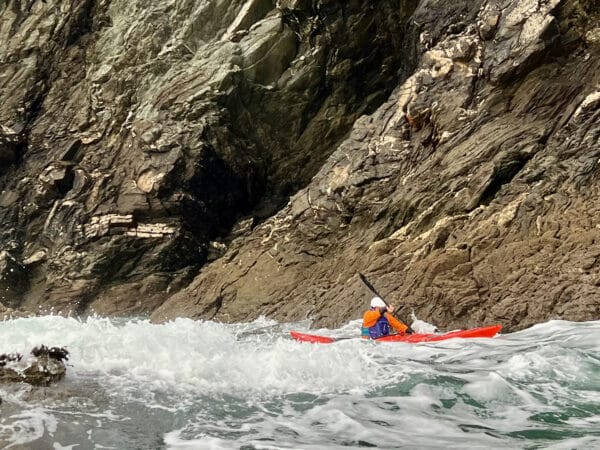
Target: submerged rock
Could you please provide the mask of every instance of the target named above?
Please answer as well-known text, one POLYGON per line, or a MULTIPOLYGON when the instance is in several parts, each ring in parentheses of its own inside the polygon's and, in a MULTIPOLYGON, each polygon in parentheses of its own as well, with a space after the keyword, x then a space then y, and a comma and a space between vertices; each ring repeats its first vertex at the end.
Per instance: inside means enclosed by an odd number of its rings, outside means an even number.
POLYGON ((63 378, 66 372, 65 360, 68 360, 68 350, 58 347, 47 347, 43 345, 33 349, 31 353, 32 358, 25 358, 18 353, 0 354, 0 383, 17 383, 21 382, 37 386, 46 386, 59 381, 63 378))

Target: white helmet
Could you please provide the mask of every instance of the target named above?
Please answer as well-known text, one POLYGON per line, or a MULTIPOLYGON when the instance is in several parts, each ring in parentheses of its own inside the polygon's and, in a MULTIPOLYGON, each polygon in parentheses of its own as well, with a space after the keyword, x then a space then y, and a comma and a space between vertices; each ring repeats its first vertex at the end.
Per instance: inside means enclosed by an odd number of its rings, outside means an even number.
POLYGON ((371 299, 370 306, 372 308, 383 308, 387 306, 384 300, 381 298, 377 296, 371 299))

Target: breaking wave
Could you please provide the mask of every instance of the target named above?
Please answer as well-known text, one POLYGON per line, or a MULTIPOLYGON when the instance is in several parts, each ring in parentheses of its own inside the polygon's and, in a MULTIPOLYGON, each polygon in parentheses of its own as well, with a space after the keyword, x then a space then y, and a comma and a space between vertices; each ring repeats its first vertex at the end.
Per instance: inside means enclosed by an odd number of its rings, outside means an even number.
MULTIPOLYGON (((289 329, 307 330, 309 323, 281 324, 263 319, 247 324, 223 324, 182 319, 158 325, 143 319, 69 318, 50 316, 0 322, 1 350, 24 352, 39 344, 66 346, 71 354, 66 379, 57 386, 45 389, 14 385, 0 386, 0 444, 7 448, 25 446, 52 448, 337 448, 365 447, 404 448, 416 444, 425 448, 481 448, 600 448, 600 321, 581 323, 553 321, 494 339, 454 340, 425 344, 377 343, 355 339, 328 345, 302 344, 289 339, 289 329)), ((359 322, 351 322, 333 333, 339 336, 358 335, 359 322)))

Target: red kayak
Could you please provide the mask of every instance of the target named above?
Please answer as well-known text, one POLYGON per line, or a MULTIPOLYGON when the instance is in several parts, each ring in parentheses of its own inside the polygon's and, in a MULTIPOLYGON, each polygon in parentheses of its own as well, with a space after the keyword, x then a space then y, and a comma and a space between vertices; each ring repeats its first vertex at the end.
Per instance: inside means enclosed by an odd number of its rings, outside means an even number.
MULTIPOLYGON (((412 334, 406 335, 402 334, 398 334, 386 336, 376 339, 376 341, 417 343, 420 342, 432 342, 441 341, 454 338, 491 338, 500 332, 502 325, 497 325, 449 332, 444 334, 412 334)), ((319 343, 333 343, 341 340, 352 339, 361 339, 359 338, 338 338, 302 333, 294 331, 290 331, 292 338, 300 342, 319 343)))

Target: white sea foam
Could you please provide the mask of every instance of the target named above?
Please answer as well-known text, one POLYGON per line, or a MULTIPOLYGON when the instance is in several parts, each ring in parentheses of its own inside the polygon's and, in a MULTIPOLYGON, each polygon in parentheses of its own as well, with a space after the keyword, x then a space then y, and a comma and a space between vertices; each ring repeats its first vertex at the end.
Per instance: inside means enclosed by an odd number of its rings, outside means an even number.
POLYGON ((42 438, 46 433, 51 437, 57 428, 57 422, 56 418, 40 407, 35 407, 19 413, 13 414, 6 418, 3 417, 0 423, 0 443, 6 449, 15 448, 42 438))
POLYGON ((140 320, 117 323, 107 319, 90 318, 84 321, 54 317, 19 319, 3 325, 5 337, 3 345, 11 350, 24 352, 41 343, 64 346, 70 351, 70 367, 68 377, 88 375, 101 376, 115 388, 124 390, 121 394, 130 394, 129 388, 144 383, 145 388, 151 391, 199 391, 206 394, 269 395, 300 391, 318 393, 349 389, 364 390, 377 383, 376 377, 364 378, 361 368, 373 357, 367 345, 357 350, 354 346, 302 346, 280 335, 276 336, 262 335, 237 339, 237 326, 180 319, 161 325, 156 325, 140 320))
MULTIPOLYGON (((0 444, 18 446, 30 443, 49 448, 68 448, 76 444, 99 448, 237 448, 245 445, 260 448, 348 448, 370 445, 400 447, 414 441, 431 448, 501 447, 516 448, 537 445, 560 448, 563 443, 575 442, 578 448, 593 448, 600 443, 600 409, 598 405, 600 388, 600 321, 577 324, 555 321, 494 339, 455 340, 424 344, 376 343, 355 339, 328 345, 301 344, 288 338, 290 326, 305 330, 308 323, 280 324, 262 319, 252 324, 231 325, 182 319, 157 326, 145 320, 74 319, 49 316, 0 322, 1 350, 26 352, 40 344, 66 346, 71 353, 66 380, 40 397, 35 389, 1 387, 0 444)), ((359 335, 360 322, 352 322, 336 331, 320 330, 335 336, 359 335)))

